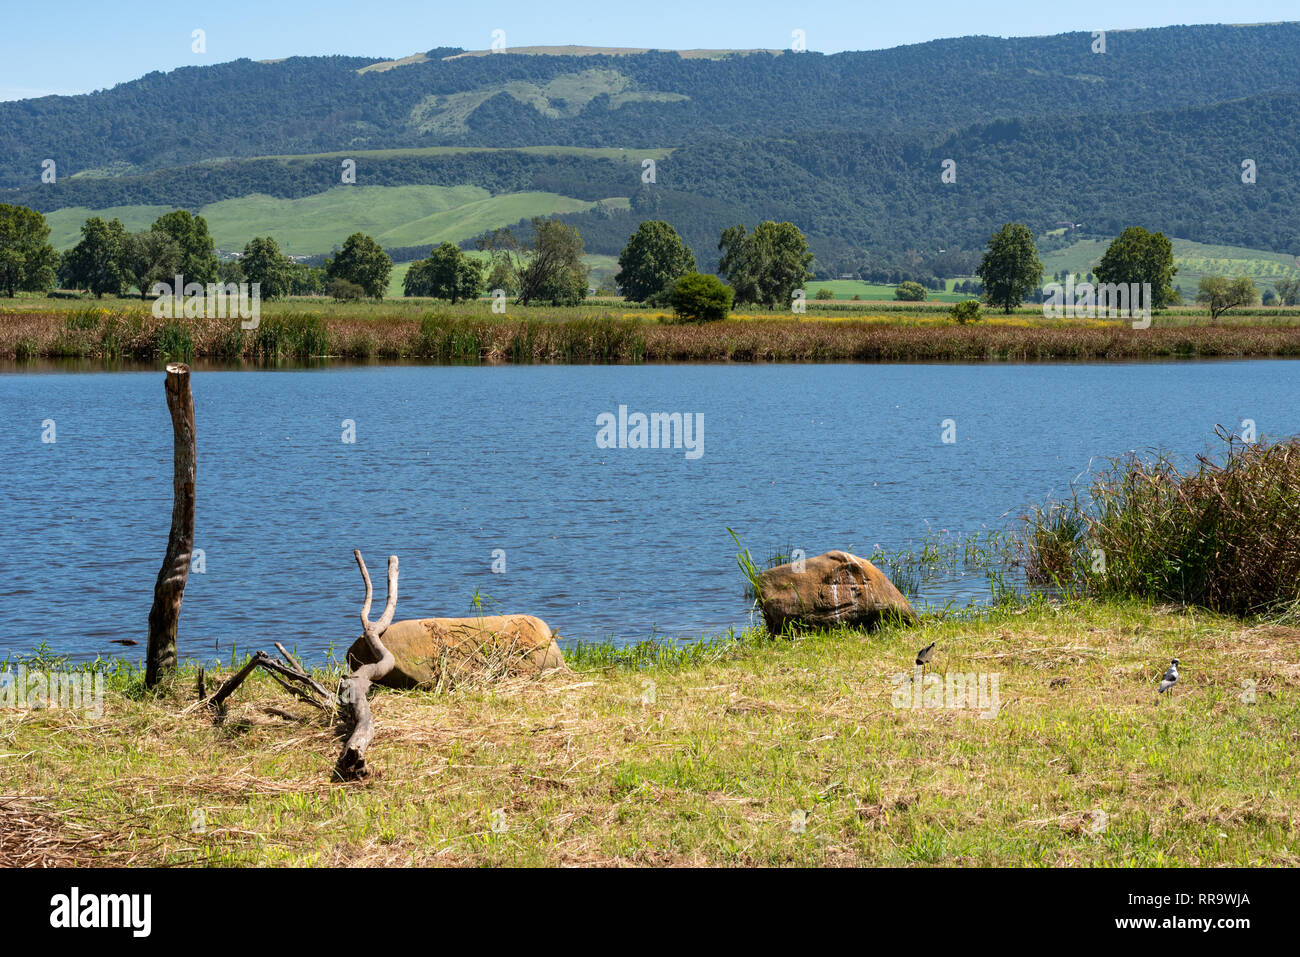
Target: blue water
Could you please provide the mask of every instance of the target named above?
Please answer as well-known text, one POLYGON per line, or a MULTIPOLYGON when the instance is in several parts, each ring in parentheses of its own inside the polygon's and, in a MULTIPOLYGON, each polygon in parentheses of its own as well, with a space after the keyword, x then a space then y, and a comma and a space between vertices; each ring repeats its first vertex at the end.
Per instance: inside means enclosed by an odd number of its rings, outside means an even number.
MULTIPOLYGON (((1258 361, 1139 364, 495 367, 368 366, 286 371, 196 371, 193 376, 198 440, 197 547, 204 550, 205 571, 190 576, 181 619, 181 653, 199 659, 281 641, 315 659, 355 638, 362 587, 350 551, 360 547, 381 590, 387 554, 401 556, 399 618, 468 615, 476 589, 490 611, 536 613, 568 640, 700 637, 750 620, 727 525, 761 558, 788 544, 813 555, 829 549, 902 548, 942 529, 954 534, 1007 526, 1026 504, 1063 491, 1097 458, 1159 447, 1186 457, 1215 447, 1212 428, 1252 419, 1263 434, 1300 433, 1300 363, 1258 361), (683 449, 599 449, 596 417, 622 404, 630 411, 703 413, 703 456, 692 461, 683 449), (942 443, 942 420, 955 419, 956 443, 942 443), (342 442, 345 418, 355 421, 356 443, 342 442), (492 572, 495 549, 504 549, 505 573, 492 572)), ((142 638, 170 523, 172 441, 161 372, 16 372, 0 375, 0 650, 27 652, 41 641, 77 659, 121 650, 110 639, 142 638), (46 419, 55 421, 55 442, 41 442, 46 419)), ((922 604, 987 596, 987 582, 978 576, 920 591, 922 604)))

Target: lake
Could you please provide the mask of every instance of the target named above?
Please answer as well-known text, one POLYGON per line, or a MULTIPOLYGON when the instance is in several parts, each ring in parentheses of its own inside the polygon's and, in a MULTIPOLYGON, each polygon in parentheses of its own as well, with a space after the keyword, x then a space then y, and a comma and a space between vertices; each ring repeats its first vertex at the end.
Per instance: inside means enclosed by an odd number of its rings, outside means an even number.
MULTIPOLYGON (((1062 492, 1095 461, 1131 450, 1166 449, 1186 458, 1217 447, 1215 424, 1239 430, 1248 418, 1267 436, 1300 433, 1300 364, 1289 360, 1142 364, 515 366, 493 367, 363 366, 193 373, 199 457, 196 541, 205 567, 190 575, 181 618, 180 653, 195 659, 282 643, 317 661, 356 638, 363 588, 350 552, 360 547, 381 595, 387 554, 401 557, 398 618, 466 615, 477 593, 486 612, 538 614, 567 641, 708 637, 751 620, 729 525, 760 560, 789 545, 806 551, 898 549, 942 531, 955 535, 1008 527, 1025 505, 1062 492), (637 413, 679 413, 704 427, 678 448, 633 448, 637 413), (614 448, 598 446, 598 416, 611 414, 614 448)), ((29 651, 42 641, 76 659, 122 651, 111 639, 138 639, 127 655, 142 656, 147 617, 170 523, 172 436, 160 372, 34 372, 11 366, 0 378, 0 596, 0 653, 29 651)), ((973 575, 921 586, 919 602, 939 605, 988 597, 986 578, 973 575)))

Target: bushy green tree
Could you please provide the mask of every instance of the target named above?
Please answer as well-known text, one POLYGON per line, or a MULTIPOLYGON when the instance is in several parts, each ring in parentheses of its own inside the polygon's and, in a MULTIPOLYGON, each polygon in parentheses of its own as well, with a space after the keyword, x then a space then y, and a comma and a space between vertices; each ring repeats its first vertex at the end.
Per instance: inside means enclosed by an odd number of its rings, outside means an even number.
POLYGON ((186 284, 193 282, 206 284, 217 280, 218 264, 213 241, 204 218, 200 215, 195 215, 186 210, 179 209, 161 216, 152 226, 152 230, 164 232, 176 243, 181 253, 180 271, 186 284))
POLYGON ((1038 257, 1033 235, 1027 226, 1017 223, 1007 223, 991 236, 977 272, 985 288, 985 300, 991 304, 1002 307, 1007 314, 1020 305, 1041 280, 1043 267, 1038 257))
POLYGON ((1289 306, 1300 304, 1300 279, 1290 278, 1275 279, 1274 285, 1280 304, 1289 306))
POLYGON ((1171 241, 1160 232, 1152 233, 1141 227, 1128 227, 1110 244, 1094 271, 1097 283, 1110 284, 1150 283, 1152 292, 1151 309, 1156 310, 1163 309, 1173 301, 1176 294, 1171 280, 1177 271, 1174 261, 1171 241))
POLYGON ((169 234, 158 230, 150 230, 126 235, 123 239, 119 264, 125 284, 136 286, 142 300, 146 298, 154 283, 163 282, 171 283, 181 268, 181 251, 169 234))
POLYGON ((281 252, 277 242, 271 236, 262 238, 254 238, 245 245, 239 264, 245 281, 249 283, 259 283, 259 297, 268 301, 290 294, 293 278, 293 262, 281 252))
POLYGON ((969 299, 954 304, 950 311, 951 317, 960 324, 979 321, 982 317, 980 302, 974 299, 969 299))
POLYGON ((341 277, 336 277, 328 281, 326 288, 327 294, 337 301, 359 301, 367 296, 366 290, 361 286, 341 277))
POLYGON ((321 295, 325 293, 328 280, 322 267, 312 267, 303 263, 293 262, 290 272, 290 295, 301 296, 321 295))
POLYGON ((526 263, 519 271, 519 290, 518 301, 525 306, 534 300, 548 301, 555 305, 571 305, 579 302, 587 296, 587 270, 581 259, 584 247, 583 241, 577 229, 563 222, 538 217, 532 220, 535 237, 532 243, 524 249, 526 263))
POLYGON ((897 285, 895 291, 896 300, 917 302, 926 300, 927 295, 927 291, 921 284, 913 281, 904 281, 897 285))
POLYGON ((791 304, 794 291, 802 288, 812 276, 808 268, 814 258, 801 231, 790 222, 777 223, 769 220, 759 224, 751 234, 741 224, 724 230, 718 248, 724 251, 718 269, 732 287, 736 304, 751 302, 774 308, 791 304))
POLYGON ((46 292, 54 286, 59 259, 58 254, 48 242, 50 230, 42 214, 25 206, 0 204, 0 287, 12 298, 20 291, 46 292))
POLYGON ((404 279, 404 296, 425 296, 450 300, 453 304, 462 300, 476 299, 482 292, 484 280, 484 266, 482 262, 468 255, 452 243, 447 242, 432 251, 428 258, 412 263, 404 279))
POLYGON ((715 275, 692 272, 679 277, 668 290, 667 297, 677 319, 684 322, 696 322, 719 321, 726 318, 732 305, 733 291, 715 275))
POLYGON ((369 297, 378 299, 384 296, 393 264, 391 259, 374 239, 367 235, 357 232, 348 237, 339 251, 327 259, 325 265, 326 276, 330 279, 340 278, 361 287, 369 297))
POLYGON ((651 220, 640 223, 619 256, 619 270, 614 280, 628 301, 644 302, 667 289, 677 278, 695 270, 696 262, 693 253, 670 224, 661 220, 651 220))
POLYGON ((502 256, 493 259, 491 268, 486 281, 486 288, 491 293, 499 289, 509 296, 517 295, 519 286, 517 273, 511 262, 502 256))
POLYGON ((83 223, 80 240, 63 258, 60 273, 60 280, 66 288, 85 289, 100 297, 107 293, 121 295, 126 280, 121 267, 126 237, 124 225, 117 219, 106 221, 99 217, 91 217, 83 223))
POLYGON ((1222 276, 1204 276, 1199 283, 1197 301, 1208 306, 1212 321, 1216 321, 1225 312, 1232 308, 1253 304, 1257 298, 1257 292, 1253 280, 1246 275, 1232 280, 1222 276))

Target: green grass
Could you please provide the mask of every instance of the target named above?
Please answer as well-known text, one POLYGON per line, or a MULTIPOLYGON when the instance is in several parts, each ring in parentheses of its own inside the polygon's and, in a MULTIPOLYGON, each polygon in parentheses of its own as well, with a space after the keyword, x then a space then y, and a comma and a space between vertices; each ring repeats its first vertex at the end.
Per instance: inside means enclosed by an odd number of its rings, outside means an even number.
POLYGON ((322 720, 259 674, 235 694, 223 724, 194 709, 193 673, 183 674, 166 696, 141 697, 139 673, 116 666, 102 718, 66 711, 0 712, 0 846, 33 849, 38 862, 191 865, 509 865, 1296 866, 1300 791, 1297 758, 1300 629, 1128 602, 1056 604, 1035 600, 868 634, 843 631, 775 641, 758 632, 668 648, 660 643, 568 650, 572 672, 437 692, 377 692, 372 700, 377 730, 369 760, 380 773, 364 785, 333 785, 328 777, 341 745, 322 720), (931 672, 998 674, 1000 709, 983 719, 976 710, 896 707, 897 675, 909 673, 916 648, 938 641, 931 672), (1175 655, 1183 662, 1177 693, 1157 701, 1156 682, 1175 655), (791 826, 797 812, 806 813, 806 828, 791 826))
MULTIPOLYGON (((254 236, 273 235, 286 254, 310 255, 328 252, 355 231, 366 232, 384 246, 406 246, 465 241, 491 228, 512 225, 522 219, 589 210, 595 203, 546 192, 533 191, 492 195, 478 186, 338 186, 320 194, 294 199, 282 199, 258 194, 208 204, 200 209, 218 248, 239 251, 254 236)), ((145 230, 170 207, 141 205, 94 211, 75 206, 45 214, 51 229, 51 243, 62 250, 78 242, 82 223, 91 215, 120 218, 129 231, 145 230)))
MULTIPOLYGON (((859 295, 862 301, 878 301, 882 300, 895 301, 895 285, 869 283, 858 280, 812 280, 804 287, 808 302, 812 303, 817 290, 823 288, 830 289, 837 301, 852 300, 853 295, 859 295)), ((974 297, 949 291, 942 292, 927 289, 927 302, 951 303, 974 297)), ((951 279, 946 281, 946 286, 950 291, 956 280, 951 279)))
POLYGON ((633 89, 634 81, 617 70, 605 68, 584 70, 558 75, 543 83, 515 80, 443 95, 430 94, 414 106, 410 114, 409 123, 421 132, 442 135, 462 134, 468 132, 467 119, 484 102, 503 93, 526 105, 533 107, 542 118, 576 117, 596 96, 608 96, 610 108, 617 109, 625 104, 646 102, 661 103, 689 100, 684 94, 633 89))

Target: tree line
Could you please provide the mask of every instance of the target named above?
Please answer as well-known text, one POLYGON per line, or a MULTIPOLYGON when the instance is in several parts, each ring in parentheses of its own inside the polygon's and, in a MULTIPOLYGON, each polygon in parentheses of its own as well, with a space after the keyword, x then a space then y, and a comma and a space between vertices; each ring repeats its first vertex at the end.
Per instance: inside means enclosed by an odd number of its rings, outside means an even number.
MULTIPOLYGON (((153 285, 183 274, 187 282, 256 282, 264 299, 325 293, 339 300, 384 297, 394 261, 371 236, 355 232, 317 268, 290 260, 271 236, 250 239, 237 260, 220 262, 204 217, 179 209, 159 217, 149 229, 129 234, 119 220, 91 217, 83 223, 80 241, 61 257, 48 242, 49 228, 39 211, 0 203, 0 286, 11 298, 19 291, 48 292, 57 282, 64 288, 119 296, 134 285, 143 300, 153 285)), ((693 251, 673 226, 664 220, 642 220, 619 254, 616 283, 628 301, 672 308, 681 319, 724 318, 732 306, 748 304, 775 309, 791 305, 810 279, 814 256, 802 231, 791 222, 762 221, 752 231, 740 224, 721 232, 717 275, 700 271, 693 251)), ((577 228, 557 218, 535 217, 531 222, 531 235, 522 238, 509 228, 487 231, 474 243, 485 257, 474 257, 453 243, 443 243, 409 265, 403 285, 404 296, 446 299, 453 303, 479 298, 486 290, 526 306, 538 302, 569 306, 584 300, 589 292, 583 237, 577 228)), ((1043 269, 1034 235, 1024 223, 1006 223, 991 235, 975 272, 978 277, 954 287, 1008 313, 1027 300, 1043 301, 1043 269)), ((1163 233, 1129 226, 1111 243, 1087 280, 1103 284, 1149 284, 1154 312, 1178 302, 1172 244, 1163 233)), ((1252 279, 1209 276, 1202 278, 1196 298, 1210 310, 1212 319, 1258 298, 1252 279)), ((1300 280, 1282 279, 1275 284, 1275 300, 1288 305, 1300 302, 1300 280)), ((896 284, 899 300, 923 301, 930 284, 904 280, 896 284)))

